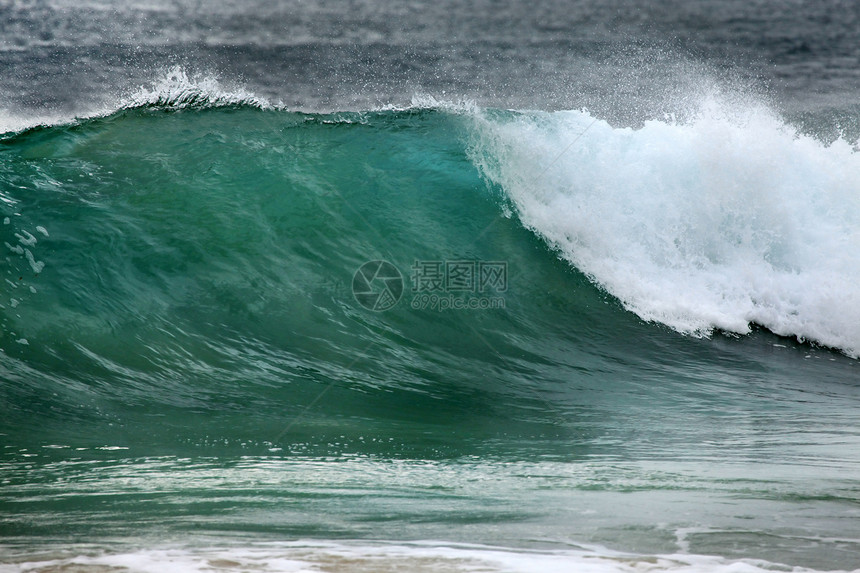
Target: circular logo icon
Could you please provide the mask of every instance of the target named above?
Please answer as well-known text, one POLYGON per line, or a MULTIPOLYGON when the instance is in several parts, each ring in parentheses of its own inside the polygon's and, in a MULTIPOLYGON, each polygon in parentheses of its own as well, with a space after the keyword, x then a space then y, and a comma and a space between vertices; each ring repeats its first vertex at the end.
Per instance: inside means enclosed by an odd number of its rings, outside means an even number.
POLYGON ((404 284, 402 275, 396 267, 387 261, 377 260, 365 263, 357 270, 353 278, 352 289, 356 301, 365 308, 375 311, 385 311, 394 306, 400 299, 403 293, 404 284))

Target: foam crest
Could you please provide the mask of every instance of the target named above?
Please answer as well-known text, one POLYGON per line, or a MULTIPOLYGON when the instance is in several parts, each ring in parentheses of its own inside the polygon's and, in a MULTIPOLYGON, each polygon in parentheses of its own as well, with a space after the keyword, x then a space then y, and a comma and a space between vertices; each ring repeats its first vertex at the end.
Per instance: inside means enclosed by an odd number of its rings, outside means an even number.
MULTIPOLYGON (((435 542, 398 543, 366 545, 320 541, 306 542, 263 543, 233 548, 204 548, 142 549, 125 553, 86 554, 52 558, 42 554, 39 560, 27 561, 17 557, 14 564, 0 565, 0 571, 11 573, 31 573, 122 570, 136 571, 141 573, 239 571, 311 573, 318 571, 360 572, 375 571, 409 571, 419 573, 446 572, 563 573, 573 571, 592 573, 670 572, 681 573, 754 573, 789 569, 784 566, 760 560, 731 560, 720 557, 684 554, 662 555, 640 555, 621 553, 602 548, 550 551, 534 551, 466 544, 443 545, 435 542)), ((791 571, 801 573, 814 571, 794 566, 791 571)))
POLYGON ((42 114, 32 115, 16 113, 0 108, 0 136, 11 135, 39 126, 52 126, 70 124, 80 121, 109 116, 122 110, 144 107, 157 107, 171 110, 186 109, 201 109, 234 106, 245 106, 263 109, 284 109, 280 104, 274 104, 241 87, 225 87, 214 77, 194 74, 190 75, 181 66, 175 66, 165 72, 163 76, 148 86, 141 86, 134 92, 111 102, 107 105, 90 109, 75 116, 59 114, 42 114))
POLYGON ((639 128, 616 128, 584 111, 513 114, 486 112, 477 116, 472 158, 485 175, 504 189, 524 223, 546 239, 560 254, 643 319, 662 323, 682 333, 706 337, 715 329, 745 334, 754 322, 775 332, 837 348, 854 357, 860 356, 860 157, 855 144, 840 139, 828 145, 796 131, 763 105, 704 97, 687 121, 647 121, 639 128))
POLYGON ((274 107, 271 103, 242 88, 229 88, 222 86, 216 78, 204 76, 190 76, 181 66, 175 66, 167 71, 164 77, 157 81, 150 87, 141 87, 124 102, 122 107, 134 107, 153 106, 169 108, 198 108, 243 105, 266 109, 274 107))

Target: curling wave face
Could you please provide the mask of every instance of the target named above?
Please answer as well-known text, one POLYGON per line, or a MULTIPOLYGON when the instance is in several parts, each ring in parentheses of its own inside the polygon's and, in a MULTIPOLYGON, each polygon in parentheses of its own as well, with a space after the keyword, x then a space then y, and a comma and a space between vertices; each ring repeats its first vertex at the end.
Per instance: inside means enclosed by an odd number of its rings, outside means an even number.
MULTIPOLYGON (((10 132, 0 139, 0 245, 4 250, 0 290, 0 423, 3 527, 22 540, 150 534, 156 539, 226 531, 298 538, 442 539, 521 547, 525 530, 548 545, 589 540, 635 553, 497 554, 483 547, 476 562, 523 559, 517 570, 598 559, 602 571, 661 558, 664 568, 737 567, 731 560, 697 558, 737 546, 741 555, 817 568, 853 563, 858 545, 844 529, 856 504, 858 316, 858 153, 842 138, 826 144, 798 133, 763 107, 710 102, 684 120, 649 121, 635 128, 613 126, 585 112, 506 111, 424 101, 411 108, 328 114, 295 113, 238 91, 219 91, 176 74, 155 90, 139 92, 125 107, 93 117, 10 132), (494 305, 426 306, 415 276, 423 263, 503 264, 507 282, 491 291, 451 289, 444 300, 494 298, 494 305), (355 272, 368 261, 388 261, 404 278, 400 298, 380 313, 364 308, 353 292, 355 272), (797 515, 774 529, 770 515, 797 515)), ((129 552, 86 561, 95 566, 164 557, 134 543, 129 552)), ((328 549, 276 548, 272 558, 330 560, 328 549)), ((186 552, 189 568, 210 566, 201 552, 221 544, 207 540, 186 552)), ((64 551, 54 563, 74 568, 84 557, 64 551)), ((260 554, 232 548, 236 563, 254 563, 260 554)), ((436 543, 435 564, 455 554, 436 543)))

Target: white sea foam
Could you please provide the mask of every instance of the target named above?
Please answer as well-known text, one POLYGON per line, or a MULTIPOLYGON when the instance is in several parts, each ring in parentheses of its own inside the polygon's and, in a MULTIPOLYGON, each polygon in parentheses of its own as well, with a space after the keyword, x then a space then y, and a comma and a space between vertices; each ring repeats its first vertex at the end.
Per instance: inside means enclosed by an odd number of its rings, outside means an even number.
POLYGON ((4 242, 5 246, 11 251, 17 254, 22 255, 24 254, 24 248, 19 245, 10 245, 8 242, 4 242))
POLYGON ((45 263, 41 261, 37 261, 32 253, 29 249, 25 249, 26 258, 33 272, 37 274, 41 273, 44 268, 45 263))
POLYGON ((15 233, 15 237, 18 238, 19 243, 26 246, 33 246, 38 242, 35 236, 25 230, 22 230, 21 233, 15 233))
POLYGON ((638 128, 616 128, 584 111, 510 114, 476 113, 472 158, 485 175, 504 189, 525 224, 547 240, 560 254, 643 319, 663 323, 682 333, 705 337, 718 329, 744 334, 754 322, 778 334, 814 341, 860 357, 860 154, 853 143, 839 139, 829 145, 799 133, 766 107, 748 102, 732 103, 706 97, 688 122, 648 121, 638 128))
POLYGON ((74 572, 83 571, 127 570, 142 573, 176 573, 246 571, 290 573, 317 573, 321 571, 337 571, 341 573, 379 571, 408 571, 412 573, 460 572, 539 573, 641 573, 662 571, 680 573, 750 573, 779 571, 808 572, 813 570, 797 567, 791 568, 761 560, 729 560, 721 557, 685 554, 643 555, 621 553, 601 548, 550 551, 524 550, 465 544, 443 544, 436 542, 353 544, 342 542, 301 542, 261 543, 243 547, 150 549, 142 549, 126 552, 93 552, 91 547, 80 555, 68 556, 68 549, 60 557, 41 552, 37 560, 28 561, 19 556, 0 565, 0 573, 74 572))

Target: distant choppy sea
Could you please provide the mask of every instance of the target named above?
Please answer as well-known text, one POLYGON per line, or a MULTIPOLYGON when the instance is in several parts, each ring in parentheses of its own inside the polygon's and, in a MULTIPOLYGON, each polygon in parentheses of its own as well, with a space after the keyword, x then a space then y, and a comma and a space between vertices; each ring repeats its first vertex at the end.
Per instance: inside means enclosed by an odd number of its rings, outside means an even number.
POLYGON ((113 0, 0 0, 0 573, 233 572, 658 572, 860 571, 860 3, 844 1, 472 2, 113 0))

